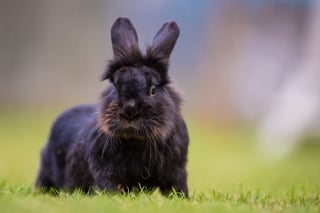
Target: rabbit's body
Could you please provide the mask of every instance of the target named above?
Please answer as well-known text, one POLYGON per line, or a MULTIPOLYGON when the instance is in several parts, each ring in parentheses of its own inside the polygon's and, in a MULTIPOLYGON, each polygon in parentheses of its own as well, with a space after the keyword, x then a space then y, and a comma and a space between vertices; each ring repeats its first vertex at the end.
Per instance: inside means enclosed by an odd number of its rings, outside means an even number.
POLYGON ((47 188, 51 187, 72 189, 79 188, 87 192, 93 185, 102 190, 112 191, 123 190, 130 190, 135 187, 143 187, 150 190, 159 187, 162 193, 166 194, 173 190, 184 193, 188 197, 186 164, 189 139, 186 126, 180 112, 181 98, 171 86, 167 72, 169 56, 179 34, 178 26, 173 22, 165 24, 156 35, 152 45, 147 51, 146 55, 141 54, 137 44, 137 35, 130 21, 125 18, 119 18, 113 26, 111 31, 113 47, 115 58, 110 63, 108 68, 102 78, 109 79, 112 83, 101 95, 100 102, 96 105, 79 106, 69 110, 62 114, 53 125, 48 143, 42 152, 41 166, 37 181, 37 186, 47 188))

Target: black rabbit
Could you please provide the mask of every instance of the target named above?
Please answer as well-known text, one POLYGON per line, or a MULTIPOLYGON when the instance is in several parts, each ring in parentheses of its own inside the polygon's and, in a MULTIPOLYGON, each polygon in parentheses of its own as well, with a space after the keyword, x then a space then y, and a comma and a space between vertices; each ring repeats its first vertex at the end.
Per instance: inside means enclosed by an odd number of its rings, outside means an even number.
POLYGON ((171 87, 168 72, 169 57, 179 35, 179 28, 175 22, 165 23, 156 35, 151 46, 147 48, 146 54, 142 54, 138 46, 138 38, 134 27, 128 18, 118 18, 112 26, 111 34, 114 58, 102 76, 102 80, 109 79, 112 83, 101 95, 100 102, 96 105, 80 105, 65 112, 54 122, 48 142, 42 151, 40 170, 36 182, 37 187, 45 189, 54 188, 71 190, 79 188, 87 192, 94 186, 106 191, 131 190, 136 187, 153 190, 158 186, 163 194, 167 194, 174 190, 188 197, 186 164, 189 139, 187 129, 180 111, 181 99, 178 93, 171 87))

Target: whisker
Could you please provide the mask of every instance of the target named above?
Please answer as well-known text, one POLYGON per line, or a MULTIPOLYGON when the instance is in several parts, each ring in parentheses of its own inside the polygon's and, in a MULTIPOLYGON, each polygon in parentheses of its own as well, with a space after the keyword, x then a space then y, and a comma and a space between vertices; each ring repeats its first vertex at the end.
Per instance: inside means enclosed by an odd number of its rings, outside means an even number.
POLYGON ((108 135, 106 135, 106 139, 105 139, 101 155, 101 159, 103 159, 104 154, 106 150, 110 143, 110 146, 112 146, 111 140, 112 141, 108 135))
POLYGON ((93 112, 92 115, 96 115, 100 113, 99 111, 95 111, 97 112, 93 112))

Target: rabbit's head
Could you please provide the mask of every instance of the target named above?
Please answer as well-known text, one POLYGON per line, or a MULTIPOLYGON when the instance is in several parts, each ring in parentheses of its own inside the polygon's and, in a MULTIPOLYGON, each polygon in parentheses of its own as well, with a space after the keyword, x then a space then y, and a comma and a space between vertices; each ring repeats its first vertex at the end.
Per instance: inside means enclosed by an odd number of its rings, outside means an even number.
POLYGON ((170 130, 174 127, 176 114, 179 113, 180 98, 169 85, 168 68, 169 57, 173 49, 179 34, 179 28, 175 22, 169 22, 163 25, 154 38, 151 46, 147 48, 146 54, 142 54, 138 46, 138 39, 136 31, 129 19, 125 18, 118 18, 113 25, 111 31, 111 35, 114 58, 102 76, 102 80, 109 79, 113 84, 102 93, 100 112, 100 125, 103 131, 107 132, 108 134, 126 138, 149 139, 162 139, 170 134, 170 130))

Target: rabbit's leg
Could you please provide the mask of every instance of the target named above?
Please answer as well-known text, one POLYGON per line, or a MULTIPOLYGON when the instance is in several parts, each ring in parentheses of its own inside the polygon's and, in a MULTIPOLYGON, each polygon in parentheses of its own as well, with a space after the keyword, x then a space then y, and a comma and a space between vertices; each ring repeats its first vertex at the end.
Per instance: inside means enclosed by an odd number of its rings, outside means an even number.
POLYGON ((187 174, 185 169, 177 169, 174 171, 169 172, 165 175, 167 175, 164 179, 160 180, 160 190, 164 195, 168 195, 172 192, 175 191, 186 197, 190 196, 189 195, 188 193, 187 180, 187 174))
POLYGON ((115 165, 110 162, 106 161, 105 159, 101 158, 101 155, 94 155, 94 154, 89 156, 88 161, 88 166, 91 174, 94 181, 94 183, 100 190, 110 192, 116 191, 120 188, 119 183, 119 178, 117 174, 118 174, 115 170, 115 165))
POLYGON ((55 175, 52 166, 54 163, 51 161, 56 160, 52 157, 52 153, 48 152, 48 148, 46 147, 42 150, 41 155, 41 159, 39 172, 36 181, 36 187, 46 192, 50 190, 50 188, 54 188, 57 189, 57 187, 55 183, 54 182, 53 178, 55 175))
POLYGON ((80 189, 84 192, 89 192, 93 184, 93 179, 89 171, 88 164, 84 156, 83 150, 81 149, 81 145, 75 144, 74 144, 70 151, 70 152, 67 157, 67 160, 65 176, 65 186, 67 189, 72 191, 76 189, 80 189))
POLYGON ((103 191, 112 192, 119 191, 117 190, 121 189, 121 185, 117 183, 118 182, 112 179, 112 175, 110 175, 108 169, 102 168, 99 172, 94 175, 94 181, 98 188, 103 191))
POLYGON ((56 188, 53 182, 48 174, 50 173, 49 170, 51 169, 41 166, 39 173, 36 180, 36 187, 40 189, 45 192, 49 191, 51 187, 52 188, 56 188))

